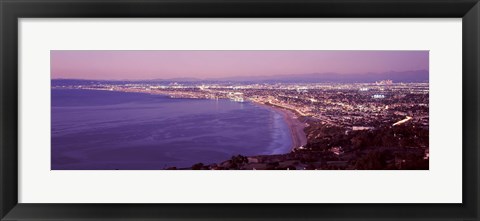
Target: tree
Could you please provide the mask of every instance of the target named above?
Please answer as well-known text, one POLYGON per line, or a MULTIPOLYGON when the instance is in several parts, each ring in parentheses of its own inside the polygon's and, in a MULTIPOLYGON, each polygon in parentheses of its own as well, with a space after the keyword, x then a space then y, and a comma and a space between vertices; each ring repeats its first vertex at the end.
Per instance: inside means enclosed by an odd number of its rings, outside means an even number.
POLYGON ((192 166, 192 170, 199 170, 203 169, 204 165, 203 163, 198 163, 192 166))
POLYGON ((387 153, 384 151, 375 150, 370 152, 366 155, 358 160, 357 161, 355 167, 356 169, 371 170, 376 170, 385 169, 386 165, 387 153))

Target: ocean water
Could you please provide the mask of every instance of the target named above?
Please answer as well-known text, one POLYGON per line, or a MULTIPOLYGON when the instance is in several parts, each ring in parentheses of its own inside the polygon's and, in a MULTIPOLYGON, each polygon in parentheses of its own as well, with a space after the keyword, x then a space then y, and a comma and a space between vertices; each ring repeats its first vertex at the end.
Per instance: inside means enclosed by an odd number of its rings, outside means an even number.
POLYGON ((51 130, 51 170, 156 170, 171 167, 184 168, 200 162, 206 164, 223 162, 234 155, 258 155, 289 153, 292 143, 290 131, 282 116, 277 112, 249 102, 239 103, 224 99, 216 100, 192 99, 174 99, 160 95, 106 91, 66 89, 52 89, 51 130))

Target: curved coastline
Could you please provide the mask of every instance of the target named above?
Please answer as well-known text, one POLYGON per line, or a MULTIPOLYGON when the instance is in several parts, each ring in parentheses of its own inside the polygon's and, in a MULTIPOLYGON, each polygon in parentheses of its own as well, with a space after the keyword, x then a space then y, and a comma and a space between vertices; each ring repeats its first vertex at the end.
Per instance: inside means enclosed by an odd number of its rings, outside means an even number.
POLYGON ((306 127, 305 123, 301 122, 298 118, 296 114, 289 110, 282 108, 275 107, 270 105, 256 102, 251 102, 253 103, 263 107, 267 108, 280 114, 284 119, 288 127, 289 127, 290 133, 292 137, 292 146, 291 150, 293 151, 294 149, 298 148, 307 144, 307 140, 306 135, 304 131, 305 126, 306 127))
MULTIPOLYGON (((298 148, 307 144, 307 139, 304 130, 305 126, 306 127, 305 123, 301 122, 296 114, 292 111, 284 108, 278 107, 264 103, 257 102, 253 100, 249 100, 246 102, 252 102, 250 103, 255 104, 273 111, 281 115, 289 128, 291 136, 292 142, 292 146, 290 151, 292 151, 297 148, 298 148)), ((170 94, 157 91, 153 91, 131 90, 114 90, 119 92, 134 93, 141 93, 150 94, 170 96, 168 95, 170 94)), ((97 88, 92 90, 98 90, 97 88)), ((199 99, 198 97, 193 99, 199 99)), ((205 97, 201 99, 206 99, 205 97)), ((172 97, 175 98, 177 97, 172 97)))

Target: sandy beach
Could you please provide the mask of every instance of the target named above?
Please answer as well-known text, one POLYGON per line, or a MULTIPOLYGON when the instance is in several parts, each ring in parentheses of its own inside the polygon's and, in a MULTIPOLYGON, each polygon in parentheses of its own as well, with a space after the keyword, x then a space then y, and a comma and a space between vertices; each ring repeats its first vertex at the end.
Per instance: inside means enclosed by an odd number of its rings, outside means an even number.
POLYGON ((289 110, 282 108, 256 102, 255 101, 256 104, 261 105, 270 109, 280 114, 281 114, 290 130, 292 138, 292 150, 301 146, 303 146, 307 144, 307 140, 306 135, 304 131, 305 126, 306 127, 305 123, 301 122, 296 115, 296 114, 289 110))
MULTIPOLYGON (((269 109, 278 113, 282 116, 290 129, 290 133, 292 137, 292 146, 291 150, 303 146, 307 144, 307 139, 304 130, 305 126, 306 127, 305 123, 300 121, 295 113, 291 110, 276 106, 258 102, 252 101, 252 103, 256 104, 269 109)), ((161 95, 169 95, 171 94, 160 91, 154 91, 132 90, 116 90, 118 91, 134 93, 160 94, 161 95)), ((95 90, 97 89, 92 89, 95 90)))

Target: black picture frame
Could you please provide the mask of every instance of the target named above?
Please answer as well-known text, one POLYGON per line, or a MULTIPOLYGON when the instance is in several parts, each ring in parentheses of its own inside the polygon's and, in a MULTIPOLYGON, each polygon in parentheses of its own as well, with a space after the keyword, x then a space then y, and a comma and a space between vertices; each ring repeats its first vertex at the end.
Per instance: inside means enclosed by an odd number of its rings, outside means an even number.
POLYGON ((275 220, 366 220, 372 219, 385 220, 479 220, 479 101, 480 5, 477 0, 221 0, 113 0, 0 0, 1 29, 0 120, 0 220, 99 220, 103 219, 118 220, 275 220), (463 114, 463 203, 459 204, 28 204, 18 203, 18 67, 18 18, 50 18, 75 17, 102 18, 135 17, 211 17, 215 18, 238 17, 287 17, 361 17, 382 18, 395 17, 420 18, 429 17, 434 18, 453 17, 462 18, 463 64, 462 90, 463 114))

